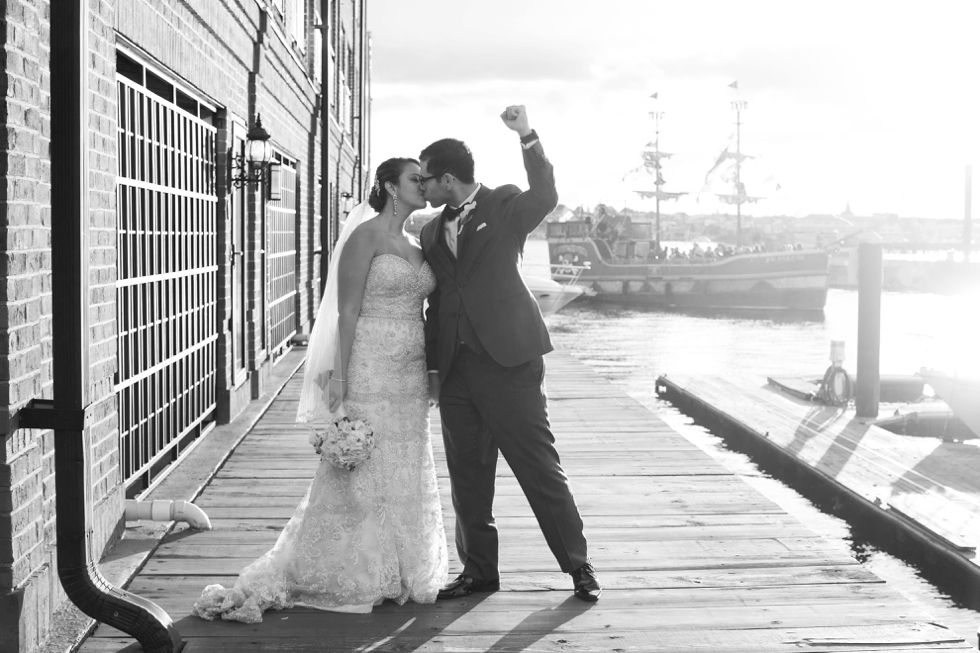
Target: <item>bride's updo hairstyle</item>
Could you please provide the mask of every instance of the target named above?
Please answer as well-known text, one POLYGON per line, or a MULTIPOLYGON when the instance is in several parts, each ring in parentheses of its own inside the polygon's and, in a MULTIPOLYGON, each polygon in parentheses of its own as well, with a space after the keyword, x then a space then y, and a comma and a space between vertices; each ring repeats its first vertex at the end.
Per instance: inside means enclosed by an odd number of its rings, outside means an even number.
POLYGON ((388 181, 397 186, 399 182, 399 178, 407 165, 411 164, 420 165, 416 159, 395 157, 387 160, 380 164, 377 169, 373 186, 368 199, 369 206, 378 213, 382 211, 390 195, 384 186, 388 181))

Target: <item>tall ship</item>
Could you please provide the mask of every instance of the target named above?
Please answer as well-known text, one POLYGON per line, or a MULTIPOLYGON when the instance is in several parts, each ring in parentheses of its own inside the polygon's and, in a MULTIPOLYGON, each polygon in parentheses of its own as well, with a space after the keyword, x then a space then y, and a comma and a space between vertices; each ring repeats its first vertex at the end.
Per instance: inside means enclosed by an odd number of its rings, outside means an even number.
POLYGON ((715 175, 721 186, 715 194, 721 202, 736 208, 735 244, 703 248, 696 244, 690 251, 662 246, 661 202, 674 200, 686 193, 664 190, 663 162, 673 155, 660 149, 660 123, 664 113, 655 110, 649 114, 655 122, 655 138, 644 148, 641 168, 654 180, 652 189, 635 190, 641 197, 655 200, 655 221, 637 221, 600 206, 593 214, 579 211, 570 219, 546 224, 552 268, 561 274, 564 266, 579 273, 577 284, 593 291, 596 298, 640 303, 659 307, 697 309, 780 309, 822 312, 827 299, 829 254, 824 250, 795 248, 763 252, 760 247, 742 246, 742 205, 763 199, 747 193, 742 166, 749 157, 741 152, 742 113, 747 103, 739 101, 731 102, 735 115, 735 137, 718 157, 708 176, 715 175))

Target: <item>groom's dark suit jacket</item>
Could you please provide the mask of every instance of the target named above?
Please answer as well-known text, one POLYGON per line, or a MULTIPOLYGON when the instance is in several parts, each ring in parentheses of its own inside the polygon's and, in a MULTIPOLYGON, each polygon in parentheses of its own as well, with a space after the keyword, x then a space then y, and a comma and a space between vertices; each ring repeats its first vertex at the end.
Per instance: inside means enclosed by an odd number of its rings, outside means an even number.
POLYGON ((427 365, 429 370, 437 370, 443 382, 450 370, 459 340, 474 333, 479 341, 477 349, 483 348, 498 364, 512 368, 554 349, 538 305, 520 276, 519 261, 528 235, 558 203, 552 166, 546 157, 539 141, 522 152, 530 189, 524 192, 512 184, 492 189, 481 187, 475 198, 476 206, 468 216, 459 238, 456 258, 449 249, 444 238, 445 211, 423 227, 420 238, 424 256, 437 278, 437 289, 430 295, 425 327, 427 365))

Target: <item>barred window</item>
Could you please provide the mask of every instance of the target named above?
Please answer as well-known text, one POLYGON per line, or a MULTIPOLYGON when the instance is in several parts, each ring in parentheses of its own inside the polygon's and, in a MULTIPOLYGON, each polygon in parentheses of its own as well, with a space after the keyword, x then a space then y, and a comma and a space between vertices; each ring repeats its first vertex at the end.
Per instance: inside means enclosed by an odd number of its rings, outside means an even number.
POLYGON ((298 49, 303 52, 306 52, 306 21, 307 11, 306 0, 290 0, 285 17, 287 29, 298 49))
MULTIPOLYGON (((323 41, 322 31, 316 28, 313 35, 314 39, 314 58, 311 66, 315 82, 320 85, 322 90, 322 74, 321 69, 322 65, 323 41)), ((314 11, 314 23, 321 26, 321 17, 318 11, 314 11)))
POLYGON ((346 133, 350 134, 351 99, 351 89, 349 75, 350 65, 350 50, 347 44, 347 38, 345 30, 342 27, 341 31, 339 52, 340 64, 338 68, 338 96, 338 110, 337 114, 339 123, 346 133))
POLYGON ((348 129, 348 133, 352 133, 353 122, 354 122, 356 98, 355 87, 357 89, 354 53, 353 45, 348 43, 347 64, 347 85, 348 119, 347 123, 348 129))
POLYGON ((297 162, 277 152, 274 161, 275 174, 271 175, 272 196, 278 198, 266 204, 266 245, 268 272, 268 315, 270 335, 270 350, 274 356, 286 349, 290 339, 296 332, 296 301, 297 289, 296 278, 298 217, 297 204, 297 162))
POLYGON ((213 426, 216 403, 217 281, 215 108, 181 89, 173 79, 157 73, 119 52, 117 56, 118 143, 117 208, 117 345, 118 369, 115 388, 119 418, 121 469, 128 497, 147 489, 159 470, 177 458, 187 444, 213 426))
POLYGON ((327 67, 327 80, 329 99, 329 109, 334 118, 338 119, 338 93, 339 85, 337 71, 338 71, 337 60, 336 37, 337 26, 336 25, 336 17, 333 8, 334 4, 332 1, 330 10, 327 15, 328 25, 329 41, 328 45, 329 51, 329 61, 327 67))

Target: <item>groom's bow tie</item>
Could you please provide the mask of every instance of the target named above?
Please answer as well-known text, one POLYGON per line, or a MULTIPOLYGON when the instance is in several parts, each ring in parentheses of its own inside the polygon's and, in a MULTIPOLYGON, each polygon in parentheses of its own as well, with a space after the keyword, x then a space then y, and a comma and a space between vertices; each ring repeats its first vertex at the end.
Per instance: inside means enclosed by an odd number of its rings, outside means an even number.
POLYGON ((450 207, 446 209, 445 216, 446 221, 451 222, 455 220, 471 202, 466 202, 458 207, 454 208, 450 207))

